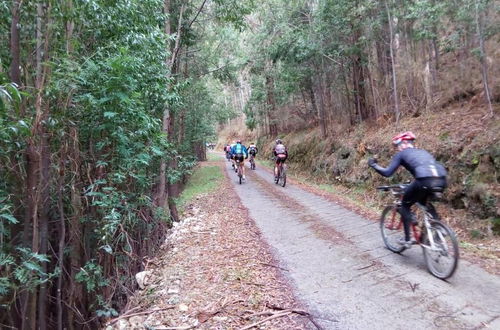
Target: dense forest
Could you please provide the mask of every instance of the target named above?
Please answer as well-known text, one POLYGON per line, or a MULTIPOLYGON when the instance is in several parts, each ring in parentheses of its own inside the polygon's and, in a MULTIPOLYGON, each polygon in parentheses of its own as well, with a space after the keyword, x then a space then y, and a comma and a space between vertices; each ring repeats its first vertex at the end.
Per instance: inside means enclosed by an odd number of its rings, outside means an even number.
MULTIPOLYGON (((459 100, 471 100, 480 106, 484 120, 494 122, 500 97, 498 60, 499 2, 491 0, 401 0, 273 0, 251 1, 225 0, 13 0, 0 2, 0 312, 0 326, 28 329, 97 328, 104 318, 117 315, 134 287, 134 274, 143 269, 146 258, 161 244, 166 229, 179 217, 175 202, 181 185, 197 161, 205 159, 205 142, 215 139, 218 129, 240 115, 257 135, 271 139, 288 132, 317 126, 323 139, 368 123, 389 122, 397 127, 403 118, 425 116, 459 100)), ((495 217, 494 210, 485 217, 495 217)))

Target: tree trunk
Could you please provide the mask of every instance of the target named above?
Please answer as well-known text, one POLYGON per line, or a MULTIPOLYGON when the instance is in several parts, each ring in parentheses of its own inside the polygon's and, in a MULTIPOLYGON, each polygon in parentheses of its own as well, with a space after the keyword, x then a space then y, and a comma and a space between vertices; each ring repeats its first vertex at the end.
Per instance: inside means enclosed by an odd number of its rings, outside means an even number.
POLYGON ((306 88, 309 94, 310 99, 311 103, 311 108, 312 112, 311 113, 311 117, 314 118, 314 122, 315 124, 319 114, 319 112, 316 101, 315 94, 313 87, 313 82, 311 77, 308 77, 306 83, 306 88))
POLYGON ((390 47, 390 52, 392 72, 393 97, 394 103, 394 108, 396 127, 398 127, 399 123, 400 115, 399 102, 398 97, 397 82, 395 64, 395 57, 393 48, 394 46, 393 35, 392 18, 390 12, 389 7, 386 0, 385 3, 388 19, 389 24, 390 44, 389 49, 390 47))
POLYGON ((331 81, 333 81, 333 78, 332 71, 325 68, 326 73, 325 76, 325 80, 324 93, 326 108, 326 114, 327 124, 333 123, 334 117, 334 103, 333 96, 331 90, 331 81))
POLYGON ((70 127, 70 145, 69 153, 72 160, 70 163, 72 176, 70 196, 71 198, 72 215, 69 220, 69 231, 68 244, 70 247, 69 266, 70 274, 68 276, 71 282, 67 286, 67 305, 73 308, 67 308, 67 323, 70 329, 74 329, 77 322, 78 315, 75 316, 73 309, 74 308, 79 311, 82 315, 86 315, 86 307, 84 293, 82 284, 74 280, 76 275, 81 269, 85 262, 84 239, 84 226, 80 221, 83 215, 83 204, 81 192, 83 187, 81 172, 81 159, 79 149, 79 137, 77 127, 70 127))
POLYGON ((360 123, 368 118, 367 111, 365 95, 365 81, 364 70, 363 65, 361 61, 361 57, 358 55, 353 56, 353 80, 354 98, 354 102, 356 109, 356 114, 360 123))
MULTIPOLYGON (((74 28, 74 23, 72 20, 68 20, 67 22, 66 20, 66 50, 68 55, 73 53, 73 49, 72 40, 74 28)), ((67 10, 70 18, 73 13, 74 10, 73 5, 73 1, 71 0, 66 0, 67 2, 67 10)))
POLYGON ((64 311, 63 302, 63 279, 66 273, 64 265, 64 254, 66 234, 66 230, 64 206, 63 196, 64 192, 64 182, 65 166, 67 150, 67 142, 61 146, 59 165, 59 175, 57 189, 57 204, 59 216, 59 227, 58 260, 58 268, 60 269, 60 273, 57 282, 56 300, 57 312, 57 330, 64 330, 63 315, 64 311))
POLYGON ((20 34, 19 30, 20 22, 20 14, 21 0, 13 0, 12 5, 12 17, 11 26, 10 33, 11 31, 10 40, 10 52, 12 60, 10 66, 10 79, 19 86, 21 86, 20 56, 20 34))
MULTIPOLYGON (((178 213, 177 207, 176 206, 175 199, 177 196, 177 184, 168 179, 166 185, 167 193, 167 197, 170 214, 171 219, 175 222, 178 222, 180 219, 178 213)), ((174 142, 175 140, 175 116, 173 111, 169 111, 167 121, 167 134, 169 141, 174 142)), ((172 158, 169 162, 169 169, 176 170, 178 166, 176 157, 172 157, 172 158)))
POLYGON ((277 121, 276 114, 276 104, 274 92, 274 81, 273 77, 267 73, 266 78, 267 101, 268 109, 267 109, 269 116, 269 133, 271 137, 277 137, 278 135, 277 121))
POLYGON ((319 98, 319 120, 321 136, 324 138, 328 137, 327 136, 327 128, 326 115, 324 97, 323 85, 322 81, 323 79, 323 75, 321 72, 324 71, 320 69, 319 74, 317 78, 318 84, 318 92, 317 94, 319 98))
POLYGON ((206 144, 202 141, 198 141, 193 145, 196 156, 198 161, 205 161, 207 160, 206 151, 206 144))
POLYGON ((485 94, 485 99, 488 105, 489 113, 490 111, 490 116, 493 116, 493 109, 492 105, 490 92, 488 78, 488 70, 486 58, 486 52, 484 42, 482 22, 482 18, 479 9, 479 5, 478 0, 475 0, 476 28, 480 46, 480 58, 483 86, 485 94))
MULTIPOLYGON (((165 205, 167 197, 166 180, 167 161, 162 157, 160 164, 160 168, 157 181, 153 193, 153 205, 162 209, 167 205, 165 205)), ((168 39, 171 34, 171 0, 164 0, 164 13, 166 18, 164 24, 164 31, 168 39)), ((168 121, 170 109, 169 110, 169 105, 166 105, 163 113, 162 124, 162 131, 166 136, 168 133, 168 121)), ((170 59, 167 58, 166 61, 167 66, 171 66, 170 59)), ((171 50, 170 43, 169 41, 166 46, 171 50)), ((168 139, 168 136, 165 137, 168 139)))
MULTIPOLYGON (((49 190, 50 176, 49 178, 50 164, 50 155, 48 134, 43 126, 43 132, 41 132, 41 153, 40 186, 39 188, 41 192, 40 206, 39 207, 41 212, 40 217, 40 254, 47 255, 48 251, 48 243, 49 235, 48 231, 49 213, 50 199, 49 190)), ((38 298, 38 328, 41 330, 47 329, 47 297, 47 287, 48 283, 45 281, 40 286, 38 298)), ((47 263, 43 262, 41 266, 44 274, 47 274, 48 270, 47 263)), ((46 279, 46 275, 43 275, 42 280, 47 280, 46 279)), ((46 121, 47 117, 48 116, 44 116, 46 121)))

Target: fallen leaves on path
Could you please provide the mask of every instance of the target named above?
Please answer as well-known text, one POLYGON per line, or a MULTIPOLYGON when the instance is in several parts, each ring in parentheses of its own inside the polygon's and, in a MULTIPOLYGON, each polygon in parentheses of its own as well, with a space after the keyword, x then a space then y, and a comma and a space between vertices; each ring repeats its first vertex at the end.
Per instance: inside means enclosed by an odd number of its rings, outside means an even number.
POLYGON ((162 329, 314 329, 314 320, 297 302, 289 285, 281 273, 286 268, 277 264, 255 224, 248 216, 248 212, 242 205, 233 188, 226 180, 215 192, 198 197, 193 203, 187 206, 183 220, 174 226, 156 256, 147 263, 147 281, 141 284, 145 289, 138 289, 130 299, 128 306, 130 317, 124 311, 120 317, 108 322, 108 329, 142 329, 147 328, 162 329))

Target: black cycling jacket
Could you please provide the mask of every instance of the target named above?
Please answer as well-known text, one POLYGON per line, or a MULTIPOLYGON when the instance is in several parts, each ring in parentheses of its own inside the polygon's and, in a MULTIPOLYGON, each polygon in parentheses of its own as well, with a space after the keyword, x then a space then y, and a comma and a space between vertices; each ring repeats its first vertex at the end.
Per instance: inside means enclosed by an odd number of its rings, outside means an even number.
POLYGON ((371 166, 380 174, 386 177, 391 176, 397 169, 401 165, 407 169, 416 179, 432 177, 446 177, 447 172, 443 165, 435 160, 433 156, 428 152, 422 149, 414 148, 407 148, 397 153, 393 158, 390 164, 386 169, 376 164, 371 166))

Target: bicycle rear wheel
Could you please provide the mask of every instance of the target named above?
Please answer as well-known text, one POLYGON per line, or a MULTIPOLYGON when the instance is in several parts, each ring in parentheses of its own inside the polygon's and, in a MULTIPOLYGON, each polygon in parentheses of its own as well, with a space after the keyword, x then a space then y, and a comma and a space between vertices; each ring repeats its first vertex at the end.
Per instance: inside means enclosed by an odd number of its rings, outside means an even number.
POLYGON ((287 167, 283 166, 280 174, 280 179, 279 177, 280 181, 279 184, 283 187, 285 187, 286 183, 286 168, 287 167))
POLYGON ((405 250, 405 247, 398 242, 404 237, 404 227, 403 222, 399 213, 394 205, 390 205, 385 208, 382 213, 380 221, 380 225, 381 233, 384 243, 389 250, 396 253, 399 253, 405 250))
POLYGON ((242 184, 242 168, 240 167, 244 166, 240 163, 238 165, 237 172, 239 179, 239 184, 242 184))
POLYGON ((454 232, 454 231, 444 224, 437 221, 432 221, 431 226, 424 239, 422 247, 423 247, 424 258, 429 272, 440 279, 447 279, 453 275, 458 265, 459 253, 458 241, 454 232), (432 235, 432 243, 429 234, 432 235))

